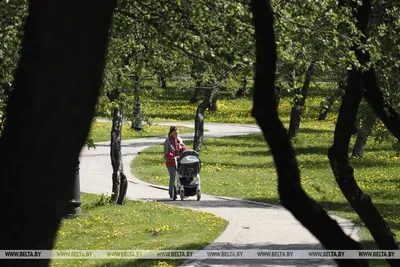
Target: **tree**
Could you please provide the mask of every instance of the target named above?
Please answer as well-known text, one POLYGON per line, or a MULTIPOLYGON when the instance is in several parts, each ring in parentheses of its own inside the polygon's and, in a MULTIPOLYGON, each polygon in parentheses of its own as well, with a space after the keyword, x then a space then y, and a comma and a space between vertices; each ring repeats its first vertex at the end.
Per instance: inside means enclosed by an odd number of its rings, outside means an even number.
POLYGON ((108 93, 107 95, 110 101, 113 105, 113 112, 111 132, 110 153, 111 163, 113 171, 112 176, 112 194, 109 202, 116 203, 122 205, 125 199, 126 194, 128 185, 127 177, 125 175, 123 169, 123 165, 121 147, 123 119, 122 109, 121 108, 122 104, 117 102, 119 101, 120 90, 116 89, 113 91, 108 93))
POLYGON ((357 133, 356 141, 353 148, 352 153, 352 157, 362 157, 364 154, 364 152, 366 144, 368 138, 371 134, 373 129, 376 124, 377 120, 376 116, 371 109, 366 103, 361 103, 359 111, 359 119, 361 126, 357 133))
POLYGON ((316 67, 315 62, 316 61, 312 61, 309 66, 305 76, 304 82, 302 87, 301 90, 297 90, 295 99, 295 103, 291 111, 291 115, 289 128, 288 133, 290 139, 296 136, 300 125, 301 118, 306 100, 308 94, 308 90, 311 80, 311 79, 316 67))
POLYGON ((333 94, 328 97, 323 101, 321 103, 320 110, 318 118, 318 120, 325 120, 329 111, 336 100, 343 96, 345 87, 344 83, 340 82, 339 81, 337 89, 335 90, 333 94))
MULTIPOLYGON (((348 158, 348 151, 351 134, 351 129, 355 122, 360 103, 365 89, 365 98, 378 116, 385 120, 385 125, 396 134, 400 134, 400 126, 399 117, 394 110, 387 107, 391 112, 392 117, 388 117, 383 110, 384 100, 381 92, 376 82, 374 68, 370 64, 370 55, 368 51, 361 48, 363 44, 367 44, 369 27, 371 12, 371 0, 364 0, 359 4, 356 2, 350 3, 356 20, 356 29, 362 34, 361 43, 355 43, 352 48, 357 58, 358 64, 353 64, 351 70, 349 70, 346 91, 340 109, 334 135, 334 142, 329 151, 328 155, 331 167, 339 187, 349 203, 359 216, 371 233, 380 249, 398 249, 399 247, 394 236, 386 222, 372 202, 371 198, 360 189, 354 177, 354 170, 350 164, 348 158), (375 98, 370 98, 372 93, 375 98)), ((392 266, 398 266, 398 260, 387 259, 388 263, 392 266)))
POLYGON ((212 102, 215 97, 213 96, 216 94, 217 88, 215 87, 210 87, 205 89, 205 97, 204 101, 200 103, 198 107, 196 112, 195 123, 195 132, 193 145, 193 149, 197 151, 199 151, 201 148, 203 144, 204 128, 204 116, 205 110, 211 106, 212 102))
POLYGON ((342 80, 349 60, 352 56, 348 51, 351 44, 348 34, 349 30, 343 31, 339 31, 342 24, 350 19, 348 14, 341 14, 336 5, 336 1, 315 1, 317 0, 307 1, 298 0, 290 1, 279 1, 273 1, 273 6, 276 22, 274 26, 276 30, 277 52, 278 57, 277 61, 276 84, 277 88, 289 92, 294 98, 289 129, 289 134, 290 138, 295 137, 300 126, 302 112, 306 109, 306 99, 308 95, 308 90, 311 79, 331 80, 335 82, 342 80), (304 79, 298 79, 304 75, 304 79))
MULTIPOLYGON (((68 205, 68 197, 72 187, 76 164, 81 149, 87 138, 97 98, 101 84, 108 39, 108 32, 116 1, 53 1, 30 1, 20 60, 15 75, 15 86, 10 96, 7 108, 7 122, 0 143, 0 170, 1 176, 0 197, 4 205, 0 244, 0 249, 29 249, 48 250, 52 249, 58 227, 68 205)), ((43 266, 48 264, 47 258, 28 262, 20 260, 3 262, 3 266, 43 266)))
MULTIPOLYGON (((276 51, 275 37, 274 33, 272 9, 268 0, 262 1, 252 0, 252 8, 256 38, 256 70, 253 100, 252 116, 256 118, 257 123, 260 127, 272 153, 278 174, 278 189, 281 201, 284 207, 288 209, 311 233, 319 239, 324 247, 328 249, 360 249, 360 245, 345 234, 336 221, 330 218, 324 210, 302 190, 300 179, 300 173, 294 151, 290 143, 287 133, 282 124, 278 115, 275 91, 276 51)), ((362 260, 343 260, 337 259, 339 266, 368 266, 366 262, 362 260)))

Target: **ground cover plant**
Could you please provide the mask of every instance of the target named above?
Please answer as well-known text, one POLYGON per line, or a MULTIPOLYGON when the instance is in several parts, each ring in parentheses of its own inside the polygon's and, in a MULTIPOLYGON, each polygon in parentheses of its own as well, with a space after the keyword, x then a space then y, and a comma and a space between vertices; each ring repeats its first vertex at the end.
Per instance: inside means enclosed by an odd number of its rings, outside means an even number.
MULTIPOLYGON (((128 201, 122 206, 118 206, 108 203, 109 198, 103 195, 97 195, 82 193, 82 215, 74 219, 64 219, 57 233, 57 237, 54 250, 169 250, 177 249, 182 250, 196 250, 204 247, 215 240, 227 226, 226 221, 212 214, 175 207, 152 201, 128 201), (190 232, 190 239, 186 234, 190 232)), ((80 259, 69 260, 59 259, 52 261, 51 266, 105 266, 175 266, 180 264, 182 260, 144 260, 98 259, 92 260, 80 259)))

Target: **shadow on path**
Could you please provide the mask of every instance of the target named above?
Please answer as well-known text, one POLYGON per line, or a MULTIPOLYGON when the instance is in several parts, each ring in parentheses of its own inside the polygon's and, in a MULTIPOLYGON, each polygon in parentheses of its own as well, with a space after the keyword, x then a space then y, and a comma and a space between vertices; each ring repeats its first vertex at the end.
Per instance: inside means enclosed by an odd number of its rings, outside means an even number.
MULTIPOLYGON (((165 259, 151 260, 128 260, 116 262, 114 259, 104 263, 96 265, 97 267, 114 266, 118 267, 143 266, 154 266, 157 261, 164 261, 176 266, 184 264, 180 266, 196 266, 200 267, 211 266, 240 266, 244 267, 259 266, 272 266, 279 267, 277 266, 286 267, 294 266, 301 267, 310 267, 337 266, 333 260, 327 259, 246 259, 240 259, 237 258, 233 259, 217 259, 213 260, 209 259, 200 261, 195 259, 181 260, 169 260, 165 259)), ((204 248, 207 250, 323 250, 322 246, 318 244, 279 244, 281 245, 273 244, 240 245, 235 244, 234 246, 229 244, 219 243, 214 243, 204 248)), ((188 244, 181 247, 171 247, 163 248, 163 250, 194 250, 199 247, 204 246, 204 244, 188 244)))

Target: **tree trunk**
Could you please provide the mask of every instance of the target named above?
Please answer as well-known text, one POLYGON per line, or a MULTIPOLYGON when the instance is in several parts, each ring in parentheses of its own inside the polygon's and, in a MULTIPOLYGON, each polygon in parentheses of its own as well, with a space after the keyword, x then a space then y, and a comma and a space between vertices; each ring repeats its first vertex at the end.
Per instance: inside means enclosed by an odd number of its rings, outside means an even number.
POLYGON ((289 128, 288 132, 289 140, 297 135, 300 124, 301 118, 308 93, 308 89, 311 81, 311 78, 315 70, 316 65, 314 60, 312 61, 307 71, 304 82, 303 86, 300 91, 296 93, 300 95, 300 99, 297 95, 295 98, 295 103, 291 111, 291 115, 289 128))
POLYGON ((244 77, 241 82, 240 88, 237 91, 235 95, 235 96, 239 98, 239 97, 243 97, 246 91, 247 82, 247 78, 245 77, 244 77))
POLYGON ((141 131, 143 129, 142 120, 142 116, 140 98, 140 79, 139 75, 136 75, 135 78, 135 99, 133 111, 133 117, 132 124, 131 128, 137 131, 141 131))
POLYGON ((352 157, 361 157, 364 155, 364 151, 368 137, 369 137, 375 124, 377 119, 376 115, 371 112, 369 112, 363 116, 362 121, 362 125, 357 134, 357 136, 355 144, 352 151, 352 157))
POLYGON ((189 103, 192 104, 198 103, 199 99, 200 90, 202 85, 201 81, 197 80, 196 83, 196 88, 195 86, 194 94, 191 99, 189 103))
MULTIPOLYGON (((214 92, 211 93, 211 97, 210 102, 211 102, 208 108, 209 111, 213 113, 217 112, 218 111, 217 100, 218 96, 217 91, 217 89, 210 89, 214 92)), ((210 90, 209 88, 208 90, 210 90)))
POLYGON ((161 87, 162 89, 166 89, 167 87, 166 77, 163 75, 161 75, 161 87))
POLYGON ((196 112, 195 123, 195 133, 193 145, 193 149, 197 151, 199 151, 201 148, 203 144, 204 128, 204 115, 205 111, 211 104, 215 94, 216 94, 216 88, 212 89, 209 89, 205 90, 205 98, 203 102, 199 105, 196 112))
MULTIPOLYGON (((363 74, 359 68, 353 66, 352 70, 349 71, 347 87, 340 109, 334 135, 334 142, 328 153, 329 160, 336 180, 343 194, 352 207, 357 213, 373 236, 380 249, 390 249, 397 250, 399 248, 394 236, 386 222, 372 202, 371 198, 362 191, 358 185, 354 177, 354 170, 350 164, 348 158, 348 150, 351 137, 351 129, 356 119, 357 113, 361 100, 364 86, 367 85, 366 79, 366 73, 363 74)), ((365 35, 368 26, 371 9, 371 0, 363 0, 362 5, 355 9, 358 29, 365 35)), ((363 52, 354 45, 353 49, 359 62, 364 65, 369 61, 369 55, 363 52)), ((392 266, 399 266, 398 260, 393 260, 387 259, 388 263, 392 266)), ((367 42, 364 38, 363 43, 367 42)))
POLYGON ((339 83, 338 90, 337 88, 333 95, 329 96, 322 104, 321 102, 321 107, 319 115, 318 120, 325 120, 327 116, 327 115, 335 101, 344 94, 344 85, 345 84, 339 83))
MULTIPOLYGON (((276 49, 275 38, 273 28, 273 17, 270 1, 261 1, 253 0, 252 4, 253 22, 254 20, 256 39, 256 71, 252 115, 257 121, 271 150, 277 170, 278 178, 278 188, 281 201, 284 207, 288 209, 322 244, 327 249, 340 249, 357 250, 361 248, 359 244, 346 235, 336 221, 330 218, 328 214, 315 201, 308 197, 301 187, 300 176, 300 172, 293 148, 290 143, 287 133, 278 116, 275 89, 276 53, 276 49)), ((335 259, 339 266, 369 266, 365 260, 349 260, 335 259)))
POLYGON ((110 154, 113 171, 112 178, 112 194, 110 200, 111 202, 119 204, 123 204, 126 194, 128 184, 127 179, 123 171, 123 166, 121 150, 122 128, 123 123, 122 118, 121 110, 118 108, 114 108, 113 115, 111 135, 110 154))
MULTIPOLYGON (((108 40, 108 34, 116 1, 109 0, 69 1, 29 1, 29 14, 26 22, 20 61, 15 76, 15 87, 9 98, 7 110, 7 122, 0 144, 0 199, 3 204, 0 234, 0 250, 14 249, 24 250, 52 250, 60 222, 66 212, 74 180, 76 165, 81 149, 87 138, 101 85, 108 40)), ((2 266, 48 266, 49 259, 25 260, 18 260, 2 261, 2 266)))

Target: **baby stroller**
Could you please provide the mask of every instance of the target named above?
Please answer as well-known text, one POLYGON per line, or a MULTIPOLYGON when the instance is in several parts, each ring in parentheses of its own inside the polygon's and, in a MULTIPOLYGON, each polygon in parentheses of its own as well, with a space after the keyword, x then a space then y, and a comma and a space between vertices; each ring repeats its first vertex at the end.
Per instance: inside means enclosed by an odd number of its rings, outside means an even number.
POLYGON ((192 196, 196 196, 198 201, 200 201, 201 197, 200 177, 201 161, 198 153, 194 150, 185 150, 180 156, 178 160, 175 157, 177 169, 177 186, 175 187, 174 198, 172 199, 176 200, 178 193, 180 196, 182 202, 185 197, 192 196))

